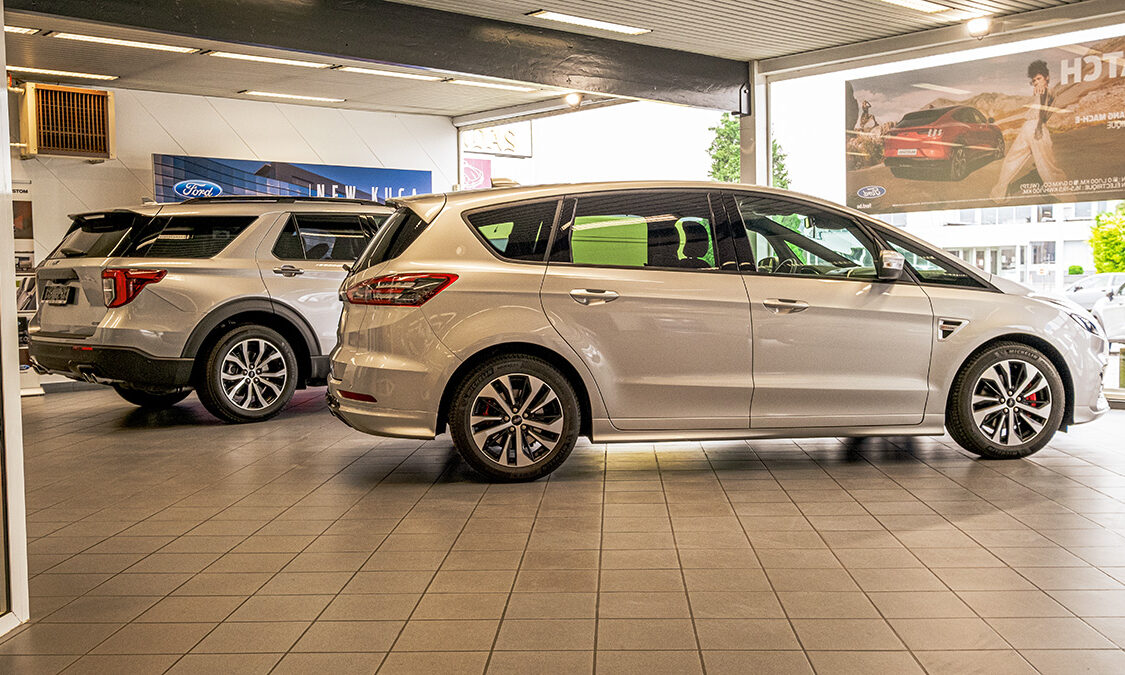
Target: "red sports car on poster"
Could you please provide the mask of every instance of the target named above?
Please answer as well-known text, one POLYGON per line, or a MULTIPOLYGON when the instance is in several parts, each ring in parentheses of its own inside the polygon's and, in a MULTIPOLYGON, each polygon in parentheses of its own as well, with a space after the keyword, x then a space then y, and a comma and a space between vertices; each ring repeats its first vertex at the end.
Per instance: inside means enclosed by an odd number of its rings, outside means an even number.
POLYGON ((991 117, 987 117, 972 106, 951 106, 914 111, 905 115, 895 127, 884 134, 884 163, 896 177, 911 178, 923 178, 937 176, 955 181, 961 180, 974 170, 993 160, 1002 158, 1006 150, 1002 132, 991 117))

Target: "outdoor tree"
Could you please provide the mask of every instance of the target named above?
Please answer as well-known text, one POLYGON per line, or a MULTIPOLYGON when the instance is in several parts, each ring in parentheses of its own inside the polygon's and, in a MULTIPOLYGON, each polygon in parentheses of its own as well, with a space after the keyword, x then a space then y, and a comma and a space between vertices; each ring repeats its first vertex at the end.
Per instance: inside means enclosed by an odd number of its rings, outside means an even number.
POLYGON ((1114 272, 1125 272, 1125 201, 1117 206, 1115 210, 1102 213, 1097 216, 1089 241, 1092 249, 1097 273, 1114 272))
MULTIPOLYGON (((738 182, 740 178, 740 142, 738 117, 724 112, 718 125, 710 129, 715 135, 708 149, 712 162, 709 176, 716 181, 727 182, 738 182)), ((774 138, 771 143, 771 178, 770 185, 785 189, 789 188, 790 180, 786 165, 787 156, 774 138)))

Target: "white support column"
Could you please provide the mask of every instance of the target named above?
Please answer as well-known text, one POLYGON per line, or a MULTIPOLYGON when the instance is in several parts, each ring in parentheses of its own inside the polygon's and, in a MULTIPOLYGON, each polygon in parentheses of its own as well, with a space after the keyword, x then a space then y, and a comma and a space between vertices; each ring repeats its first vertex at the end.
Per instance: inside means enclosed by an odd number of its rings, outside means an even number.
MULTIPOLYGON (((0 156, 0 393, 2 397, 2 440, 3 509, 8 551, 5 565, 9 582, 8 595, 8 613, 0 617, 0 634, 29 619, 28 577, 21 410, 18 355, 18 328, 15 287, 16 281, 12 195, 11 147, 5 146, 0 156)), ((8 94, 0 97, 0 139, 11 140, 8 94)), ((3 32, 0 32, 0 72, 6 73, 6 55, 3 32)), ((0 0, 0 16, 3 12, 3 0, 0 0)))
POLYGON ((740 183, 769 185, 771 172, 770 161, 771 140, 769 130, 769 93, 767 80, 758 74, 757 62, 753 61, 748 63, 749 99, 749 113, 740 117, 740 183))

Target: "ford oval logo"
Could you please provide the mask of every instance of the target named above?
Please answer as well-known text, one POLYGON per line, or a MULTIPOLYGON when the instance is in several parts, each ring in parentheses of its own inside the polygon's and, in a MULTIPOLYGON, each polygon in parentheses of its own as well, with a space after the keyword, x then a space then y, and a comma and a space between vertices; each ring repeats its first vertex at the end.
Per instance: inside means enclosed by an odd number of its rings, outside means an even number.
POLYGON ((884 187, 875 185, 861 187, 857 192, 858 196, 865 199, 873 199, 881 197, 886 194, 886 190, 884 187))
POLYGON ((184 180, 174 185, 173 187, 175 194, 185 199, 204 197, 214 197, 222 194, 222 187, 215 183, 204 180, 184 180))

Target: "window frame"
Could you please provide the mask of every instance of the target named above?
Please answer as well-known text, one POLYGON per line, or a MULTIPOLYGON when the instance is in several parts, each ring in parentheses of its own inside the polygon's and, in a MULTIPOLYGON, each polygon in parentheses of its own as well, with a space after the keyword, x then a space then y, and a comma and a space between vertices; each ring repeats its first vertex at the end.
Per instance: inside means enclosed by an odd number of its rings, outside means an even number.
POLYGON ((997 293, 1003 293, 989 282, 977 268, 968 264, 959 258, 940 249, 898 232, 888 231, 876 226, 868 226, 878 238, 879 243, 890 250, 894 250, 890 242, 886 239, 887 235, 905 241, 910 245, 932 255, 951 267, 961 272, 978 283, 977 287, 959 285, 928 281, 918 273, 907 260, 904 264, 904 270, 914 281, 919 286, 926 287, 972 291, 983 291, 997 293))
POLYGON ((547 265, 553 246, 561 211, 565 196, 561 195, 554 196, 515 200, 495 203, 461 211, 460 216, 463 223, 478 240, 485 249, 497 259, 507 263, 531 265, 547 265), (468 218, 479 213, 521 206, 529 206, 541 203, 548 203, 552 201, 556 203, 554 215, 549 229, 546 249, 541 260, 526 260, 507 257, 497 250, 468 218))
MULTIPOLYGON (((724 259, 727 252, 721 242, 724 234, 730 239, 728 216, 724 207, 722 214, 715 213, 715 197, 721 197, 722 191, 711 188, 690 187, 674 188, 662 188, 632 188, 620 190, 605 190, 566 194, 562 196, 549 243, 546 259, 548 265, 557 265, 596 269, 638 270, 648 272, 670 272, 739 274, 737 258, 724 259), (712 249, 717 267, 713 269, 678 267, 618 265, 579 263, 552 259, 557 239, 562 233, 563 225, 561 218, 563 209, 569 209, 571 221, 576 215, 577 211, 574 205, 579 203, 582 197, 626 196, 645 193, 679 194, 688 193, 702 193, 707 200, 712 232, 712 249), (735 269, 723 269, 722 264, 734 262, 735 269)), ((733 253, 733 245, 729 252, 733 253)))

